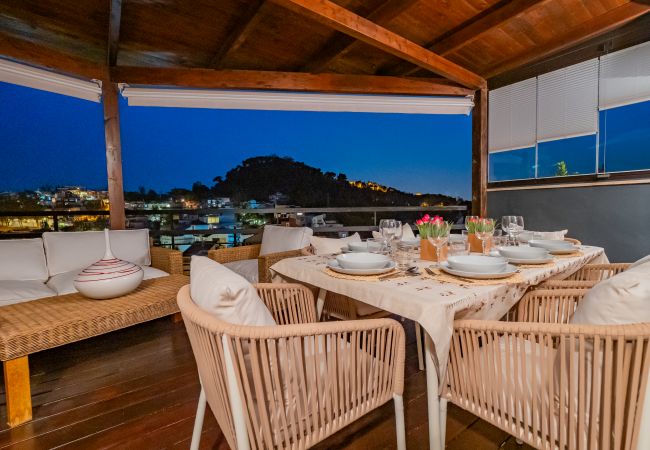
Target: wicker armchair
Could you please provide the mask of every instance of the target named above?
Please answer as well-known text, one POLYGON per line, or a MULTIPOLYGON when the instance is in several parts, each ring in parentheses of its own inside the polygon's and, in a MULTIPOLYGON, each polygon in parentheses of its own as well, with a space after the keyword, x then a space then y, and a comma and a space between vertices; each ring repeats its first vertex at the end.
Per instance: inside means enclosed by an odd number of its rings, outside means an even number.
POLYGON ((404 378, 405 338, 401 325, 394 320, 386 319, 345 322, 311 323, 316 320, 315 301, 310 290, 300 285, 288 284, 257 284, 258 291, 279 325, 268 327, 241 326, 225 323, 205 313, 192 302, 189 286, 182 287, 178 295, 178 302, 196 359, 202 385, 191 449, 198 449, 206 400, 211 408, 230 447, 236 449, 305 448, 311 447, 376 408, 393 399, 395 404, 397 441, 399 450, 405 450, 405 434, 402 397, 404 378))
POLYGON ((650 323, 590 326, 566 324, 586 290, 539 290, 526 293, 517 311, 516 322, 461 320, 455 322, 446 385, 443 397, 531 445, 541 449, 636 449, 640 431, 649 426, 650 417, 642 417, 650 364, 650 323))
POLYGON ((631 263, 609 263, 607 264, 588 264, 584 266, 579 270, 567 278, 568 280, 585 281, 593 280, 600 281, 611 277, 626 270, 630 267, 631 263))
POLYGON ((261 243, 229 248, 222 248, 212 249, 208 251, 208 257, 222 264, 236 261, 252 259, 257 259, 258 263, 258 279, 260 283, 269 283, 271 280, 270 267, 277 262, 288 257, 301 256, 304 250, 294 250, 285 252, 281 252, 260 256, 261 243))
POLYGON ((154 247, 150 247, 151 265, 156 268, 164 271, 170 274, 183 274, 183 257, 181 251, 159 247, 154 247))

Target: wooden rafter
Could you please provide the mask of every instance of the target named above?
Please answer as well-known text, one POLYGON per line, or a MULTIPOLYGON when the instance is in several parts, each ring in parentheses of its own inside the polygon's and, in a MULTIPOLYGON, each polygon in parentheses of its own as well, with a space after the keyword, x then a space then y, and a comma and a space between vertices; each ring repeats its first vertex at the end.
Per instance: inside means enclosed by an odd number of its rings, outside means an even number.
POLYGON ((594 18, 587 21, 550 41, 543 45, 489 68, 485 72, 485 76, 489 78, 570 48, 617 28, 634 19, 650 12, 650 6, 637 3, 626 3, 594 18))
MULTIPOLYGON (((320 72, 334 59, 347 52, 356 41, 355 39, 345 34, 338 34, 327 42, 317 56, 301 68, 302 71, 309 72, 320 72)), ((387 0, 369 14, 367 15, 367 19, 379 25, 384 25, 408 9, 420 0, 387 0)))
POLYGON ((111 68, 111 78, 114 83, 125 83, 135 85, 147 85, 176 86, 217 89, 244 89, 339 93, 383 94, 470 96, 473 91, 443 79, 384 77, 363 75, 347 75, 326 73, 318 74, 287 72, 174 68, 118 67, 111 68))
POLYGON ((0 33, 0 55, 30 64, 54 70, 61 73, 78 76, 83 78, 104 80, 108 79, 108 72, 104 65, 82 58, 31 42, 0 33))
MULTIPOLYGON (((487 32, 497 27, 501 24, 515 17, 524 13, 531 8, 541 3, 550 0, 515 0, 502 3, 498 3, 494 8, 490 8, 483 13, 478 15, 463 23, 447 34, 426 45, 428 49, 443 56, 445 56, 474 41, 487 32)), ((413 67, 407 63, 401 62, 386 70, 386 74, 410 76, 419 71, 420 67, 413 67)))
POLYGON ((121 19, 122 0, 111 0, 110 5, 109 25, 108 36, 107 59, 108 66, 115 66, 117 62, 117 57, 119 45, 119 39, 121 19))
POLYGON ((208 65, 209 67, 218 68, 227 57, 231 53, 241 46, 257 23, 259 19, 258 12, 266 0, 250 0, 246 8, 232 26, 228 33, 226 39, 222 42, 217 51, 212 57, 208 65))
POLYGON ((387 29, 376 24, 328 0, 273 0, 274 2, 288 9, 312 18, 317 21, 364 42, 458 83, 473 89, 481 88, 486 86, 486 81, 480 76, 387 29))

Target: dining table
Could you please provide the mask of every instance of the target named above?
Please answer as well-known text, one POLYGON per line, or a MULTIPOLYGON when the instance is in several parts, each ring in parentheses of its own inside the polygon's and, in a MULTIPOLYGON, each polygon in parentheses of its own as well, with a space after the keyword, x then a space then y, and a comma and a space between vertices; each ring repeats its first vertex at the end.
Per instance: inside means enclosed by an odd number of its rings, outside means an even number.
POLYGON ((394 277, 355 277, 345 278, 335 275, 326 268, 328 263, 335 255, 308 255, 284 259, 271 266, 273 282, 298 282, 318 289, 317 311, 320 318, 327 292, 340 294, 414 321, 425 330, 425 365, 426 373, 429 440, 430 449, 444 449, 447 401, 441 395, 450 348, 454 319, 500 320, 519 301, 529 288, 547 280, 567 278, 588 263, 608 263, 603 247, 581 245, 576 256, 554 258, 552 262, 538 267, 526 266, 518 270, 516 283, 505 280, 489 284, 467 280, 461 283, 440 280, 428 274, 426 270, 436 263, 418 259, 412 264, 418 268, 417 275, 406 274, 394 277))

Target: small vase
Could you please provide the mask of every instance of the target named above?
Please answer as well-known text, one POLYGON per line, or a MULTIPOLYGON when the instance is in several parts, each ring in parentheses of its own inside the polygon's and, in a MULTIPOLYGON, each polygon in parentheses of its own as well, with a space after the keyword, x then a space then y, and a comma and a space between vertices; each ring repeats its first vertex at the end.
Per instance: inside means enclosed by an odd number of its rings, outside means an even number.
POLYGON ((102 259, 84 269, 79 273, 74 281, 75 288, 84 296, 95 299, 107 299, 122 296, 136 289, 142 281, 144 273, 141 267, 133 263, 115 258, 111 251, 109 233, 105 228, 105 253, 102 259))
MULTIPOLYGON (((475 233, 468 234, 468 239, 470 246, 470 252, 475 253, 483 253, 482 241, 477 237, 475 233)), ((489 237, 486 243, 486 251, 489 255, 492 245, 492 239, 493 238, 489 237)))
POLYGON ((441 246, 441 256, 440 260, 438 259, 437 250, 435 246, 427 239, 421 239, 420 244, 420 259, 424 260, 428 260, 438 262, 446 261, 447 257, 447 245, 441 246))

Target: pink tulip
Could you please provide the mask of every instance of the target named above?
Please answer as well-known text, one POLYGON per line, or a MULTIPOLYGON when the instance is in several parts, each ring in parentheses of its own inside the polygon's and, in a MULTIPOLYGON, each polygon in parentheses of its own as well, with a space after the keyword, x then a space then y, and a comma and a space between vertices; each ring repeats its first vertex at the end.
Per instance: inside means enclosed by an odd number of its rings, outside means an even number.
POLYGON ((422 219, 421 221, 420 219, 416 221, 416 225, 420 226, 421 225, 424 223, 422 219))
POLYGON ((425 222, 427 222, 431 219, 430 218, 429 214, 425 214, 422 218, 421 220, 425 222))

